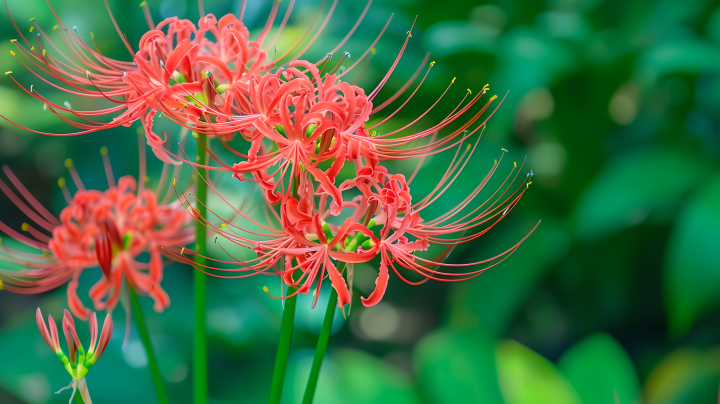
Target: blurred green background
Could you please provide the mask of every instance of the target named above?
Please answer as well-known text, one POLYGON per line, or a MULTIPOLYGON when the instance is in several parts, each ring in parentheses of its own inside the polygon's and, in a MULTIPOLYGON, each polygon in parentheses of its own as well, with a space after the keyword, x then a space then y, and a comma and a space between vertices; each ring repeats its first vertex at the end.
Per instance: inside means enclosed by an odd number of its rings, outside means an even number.
MULTIPOLYGON (((426 110, 455 76, 446 107, 488 82, 492 93, 507 97, 479 143, 480 151, 446 197, 451 202, 462 199, 505 148, 535 174, 530 190, 501 226, 453 253, 452 262, 472 262, 492 256, 511 246, 540 219, 542 225, 510 259, 471 281, 454 284, 432 282, 410 287, 393 275, 383 303, 367 310, 356 300, 347 322, 339 315, 318 387, 316 403, 699 403, 716 401, 720 375, 720 169, 720 5, 715 1, 528 0, 450 1, 375 0, 358 31, 342 48, 357 57, 367 49, 392 12, 394 17, 359 85, 371 90, 391 64, 416 14, 418 18, 407 53, 377 102, 388 98, 408 80, 429 50, 435 66, 413 101, 385 128, 401 126, 426 110)), ((242 280, 209 280, 208 311, 211 403, 264 402, 268 394, 282 308, 261 291, 264 284, 279 289, 275 278, 258 277, 242 280)), ((107 145, 116 175, 137 174, 137 126, 66 139, 38 136, 1 123, 0 158, 54 214, 66 206, 56 183, 66 158, 72 158, 87 186, 106 189, 99 148, 107 145)), ((22 296, 0 291, 0 403, 63 403, 70 393, 54 395, 70 378, 41 339, 33 318, 36 306, 57 318, 66 306, 65 287, 42 295, 22 296)), ((154 313, 148 298, 141 299, 172 403, 187 403, 191 396, 191 270, 176 264, 166 269, 163 284, 173 302, 165 314, 154 313)), ((124 351, 125 313, 121 306, 113 314, 116 325, 108 350, 86 378, 97 403, 153 402, 155 398, 144 350, 133 326, 124 351)), ((324 310, 323 294, 315 311, 306 297, 300 299, 283 403, 299 403, 324 310)), ((85 39, 92 31, 103 54, 129 60, 101 1, 56 0, 52 3, 67 26, 76 25, 85 39)), ((0 113, 22 124, 53 133, 68 129, 5 76, 0 83, 0 113)), ((306 57, 317 61, 344 37, 366 4, 341 0, 330 23, 306 57)), ((44 0, 8 0, 8 6, 25 33, 33 16, 47 33, 55 23, 44 0)), ((5 13, 0 26, 2 71, 11 70, 24 85, 39 84, 9 53, 17 36, 5 13)), ((139 4, 110 0, 118 22, 135 47, 146 27, 139 4)), ((304 31, 317 12, 320 0, 297 0, 278 53, 304 31)), ((194 1, 148 0, 155 23, 172 15, 197 21, 197 5, 194 1)), ((431 189, 448 161, 436 157, 412 184, 417 200, 431 189)), ((270 0, 250 0, 244 20, 256 34, 261 29, 272 4, 270 0)), ((0 220, 17 229, 26 218, 2 195, 0 220)), ((46 88, 43 94, 61 104, 65 99, 77 109, 93 109, 93 102, 46 88)), ((227 177, 215 179, 238 205, 250 189, 227 177)), ((205 0, 206 12, 219 15, 240 10, 240 1, 205 0)), ((375 271, 357 267, 355 285, 365 296, 373 289, 375 271)), ((80 280, 82 298, 101 273, 88 269, 80 280)), ((443 118, 449 109, 435 108, 422 122, 425 127, 443 118)), ((157 183, 161 165, 150 156, 149 183, 157 183)), ((410 174, 412 167, 395 163, 390 169, 410 174)), ((81 338, 89 337, 83 322, 81 338)), ((281 20, 287 0, 280 5, 281 20)))

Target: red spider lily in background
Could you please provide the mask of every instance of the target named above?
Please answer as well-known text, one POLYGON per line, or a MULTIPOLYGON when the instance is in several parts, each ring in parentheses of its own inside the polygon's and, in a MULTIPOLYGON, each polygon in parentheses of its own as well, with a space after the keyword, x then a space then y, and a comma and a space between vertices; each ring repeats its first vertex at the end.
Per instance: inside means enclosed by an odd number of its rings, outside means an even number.
POLYGON ((60 346, 56 324, 52 316, 48 316, 49 329, 45 323, 39 307, 36 312, 36 321, 40 332, 45 342, 58 357, 73 379, 69 385, 56 393, 66 389, 72 388, 73 392, 70 400, 71 404, 77 389, 86 403, 91 403, 87 385, 84 377, 101 356, 107 346, 113 331, 113 323, 110 314, 106 315, 101 332, 98 340, 98 326, 96 313, 92 312, 90 316, 91 343, 86 354, 77 334, 74 320, 71 314, 65 309, 62 321, 62 327, 69 351, 66 357, 60 346))
MULTIPOLYGON (((171 304, 168 295, 160 286, 164 265, 161 254, 166 249, 192 242, 194 238, 193 229, 189 225, 191 218, 184 210, 180 202, 176 200, 168 204, 159 204, 157 193, 164 187, 164 176, 156 191, 144 188, 144 180, 140 184, 131 176, 123 177, 115 184, 106 148, 102 149, 108 181, 108 190, 86 190, 70 159, 66 162, 78 191, 72 197, 62 177, 59 182, 68 204, 57 218, 41 205, 6 165, 2 168, 25 202, 4 182, 0 179, 0 189, 33 223, 24 223, 21 229, 29 235, 18 232, 0 221, 0 229, 14 239, 28 246, 41 250, 42 254, 31 254, 14 249, 4 244, 0 246, 0 260, 26 267, 20 271, 0 269, 0 274, 8 291, 23 294, 41 293, 56 288, 68 281, 68 300, 71 312, 85 320, 91 312, 82 303, 77 294, 78 280, 84 269, 100 266, 103 276, 89 291, 96 310, 112 310, 118 302, 124 278, 139 293, 149 295, 155 300, 155 311, 162 311, 171 304), (149 262, 141 262, 136 259, 143 253, 149 253, 149 262)), ((140 171, 144 179, 144 168, 140 171)))

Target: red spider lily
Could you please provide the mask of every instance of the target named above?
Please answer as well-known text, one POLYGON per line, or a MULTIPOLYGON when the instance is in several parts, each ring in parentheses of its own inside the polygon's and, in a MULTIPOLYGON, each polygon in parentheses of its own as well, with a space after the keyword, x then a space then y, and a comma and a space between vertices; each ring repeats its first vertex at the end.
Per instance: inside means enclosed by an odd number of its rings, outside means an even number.
POLYGON ((62 327, 69 351, 66 357, 60 346, 57 328, 52 315, 48 316, 49 329, 45 323, 39 307, 36 312, 36 321, 40 332, 45 342, 58 357, 73 379, 70 385, 57 392, 71 388, 73 392, 70 401, 71 403, 77 389, 86 403, 91 403, 84 377, 101 356, 107 346, 113 331, 113 323, 110 314, 106 315, 101 332, 98 340, 98 326, 96 313, 92 312, 90 316, 91 343, 86 354, 77 334, 74 320, 71 314, 65 309, 62 321, 62 327))
MULTIPOLYGON (((12 55, 36 77, 54 87, 74 95, 106 99, 117 105, 108 108, 88 111, 76 111, 45 98, 32 87, 28 90, 7 73, 26 92, 43 103, 52 113, 80 131, 61 135, 78 135, 141 121, 149 144, 157 156, 165 162, 176 163, 163 148, 167 136, 161 137, 153 131, 153 122, 158 111, 173 121, 199 133, 228 136, 249 127, 257 117, 248 113, 246 97, 250 78, 275 67, 280 60, 284 60, 305 39, 320 15, 320 11, 306 32, 288 52, 274 60, 268 60, 267 50, 274 45, 286 24, 295 3, 291 0, 281 24, 269 43, 267 37, 276 18, 280 2, 275 2, 264 28, 257 38, 251 39, 248 30, 240 19, 229 13, 218 20, 213 14, 205 15, 200 1, 201 18, 196 26, 193 22, 172 17, 155 26, 145 3, 145 14, 149 29, 141 38, 138 53, 134 51, 118 26, 106 2, 108 13, 119 35, 132 57, 132 62, 113 60, 103 55, 97 46, 91 47, 84 41, 75 27, 70 31, 53 10, 57 23, 53 28, 67 49, 64 53, 32 18, 32 31, 37 28, 35 46, 28 40, 11 17, 12 22, 25 45, 13 40, 24 61, 12 50, 12 55), (95 119, 101 116, 112 116, 111 122, 100 122, 95 119)), ((297 60, 305 53, 323 31, 335 9, 336 0, 318 31, 303 49, 288 60, 297 60)), ((363 19, 370 5, 371 0, 348 35, 337 45, 333 53, 346 42, 363 19)), ((2 117, 20 128, 47 135, 56 135, 26 128, 2 117)))
MULTIPOLYGON (((422 218, 423 210, 432 205, 453 183, 472 156, 477 144, 467 147, 462 154, 458 151, 436 187, 425 198, 413 204, 410 187, 403 175, 389 175, 384 167, 359 166, 355 178, 344 181, 337 188, 340 193, 359 194, 345 201, 339 211, 327 208, 330 195, 321 184, 315 190, 313 176, 306 170, 300 170, 297 198, 285 192, 277 220, 281 226, 281 231, 254 221, 247 226, 239 226, 227 221, 217 228, 205 218, 196 217, 219 235, 237 245, 255 251, 257 258, 239 260, 223 247, 232 260, 212 260, 224 267, 196 266, 200 271, 224 278, 244 277, 259 274, 281 274, 285 283, 298 289, 284 298, 300 293, 308 293, 314 283, 321 289, 323 279, 328 278, 338 294, 338 306, 342 307, 350 302, 350 288, 343 276, 344 264, 337 265, 334 261, 351 264, 367 262, 379 256, 379 274, 375 290, 366 298, 361 299, 365 306, 375 305, 382 299, 388 284, 390 267, 405 283, 416 284, 429 280, 458 281, 470 279, 508 258, 536 228, 507 250, 487 260, 464 264, 449 264, 444 262, 455 246, 477 239, 500 221, 517 203, 529 186, 531 174, 520 178, 517 165, 498 188, 483 203, 475 201, 495 173, 500 163, 495 163, 484 179, 465 199, 432 221, 422 218), (418 254, 435 246, 443 249, 435 258, 429 259, 418 254), (460 273, 441 271, 440 267, 450 268, 480 266, 473 271, 460 273), (212 270, 248 272, 242 275, 218 275, 212 270), (421 281, 414 281, 401 273, 401 268, 421 277, 421 281), (337 216, 347 217, 342 224, 332 224, 337 216), (249 228, 262 226, 266 232, 260 233, 249 228)), ((315 303, 320 294, 315 293, 315 303)))
POLYGON ((245 173, 250 173, 266 192, 267 199, 273 203, 279 202, 286 186, 271 178, 278 176, 282 178, 292 165, 291 177, 298 177, 301 163, 312 176, 332 194, 334 201, 333 207, 337 210, 342 204, 341 195, 333 184, 346 159, 347 135, 363 127, 372 107, 361 88, 344 83, 334 84, 336 75, 326 75, 322 81, 314 64, 303 61, 295 61, 281 71, 266 74, 259 80, 252 79, 250 90, 250 99, 257 112, 265 118, 254 121, 254 132, 250 133, 247 140, 252 141, 247 160, 233 165, 233 176, 242 180, 245 173), (279 149, 267 152, 263 144, 264 139, 272 140, 279 149), (316 167, 326 161, 332 161, 330 168, 324 171, 316 167), (298 69, 303 67, 312 74, 312 80, 298 69), (268 168, 277 164, 279 168, 272 174, 267 173, 268 168), (280 81, 281 75, 286 81, 280 81))
POLYGON ((4 182, 0 179, 0 188, 11 201, 31 219, 32 224, 23 223, 22 230, 28 234, 19 233, 0 221, 0 230, 19 242, 42 251, 40 255, 22 252, 5 245, 0 246, 0 259, 27 268, 21 271, 0 269, 0 275, 5 279, 5 288, 10 292, 26 294, 46 292, 68 282, 68 300, 70 308, 76 316, 86 320, 90 312, 77 295, 78 279, 85 269, 100 266, 104 276, 89 291, 96 310, 111 310, 117 305, 124 278, 138 292, 153 297, 156 311, 163 311, 170 303, 168 295, 160 286, 164 264, 161 255, 163 249, 185 244, 194 240, 193 229, 188 226, 191 216, 185 213, 179 200, 168 204, 159 204, 157 194, 163 186, 162 180, 156 191, 144 188, 144 180, 140 185, 130 176, 122 177, 116 186, 107 155, 104 156, 109 188, 105 191, 87 190, 70 161, 66 162, 78 190, 71 198, 63 178, 59 182, 68 204, 57 219, 34 198, 7 166, 2 168, 25 202, 4 182), (150 255, 149 263, 141 262, 136 259, 144 252, 150 255))

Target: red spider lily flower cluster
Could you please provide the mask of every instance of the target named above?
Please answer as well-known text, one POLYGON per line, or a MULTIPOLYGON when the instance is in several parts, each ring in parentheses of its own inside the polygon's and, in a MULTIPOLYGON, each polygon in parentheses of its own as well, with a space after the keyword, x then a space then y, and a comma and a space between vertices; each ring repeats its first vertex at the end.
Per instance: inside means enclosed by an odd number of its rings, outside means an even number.
MULTIPOLYGON (((159 111, 178 124, 200 133, 231 138, 233 134, 251 127, 257 117, 246 99, 250 92, 250 81, 261 73, 275 68, 276 62, 287 57, 305 38, 321 14, 287 53, 269 61, 267 49, 273 48, 289 18, 295 1, 291 1, 281 25, 272 39, 267 38, 278 12, 279 2, 275 2, 265 27, 257 38, 251 39, 248 28, 232 13, 218 19, 211 14, 201 17, 197 24, 175 17, 166 19, 156 26, 152 20, 145 4, 149 30, 141 37, 138 53, 134 51, 118 26, 108 6, 111 19, 132 58, 131 62, 114 60, 103 55, 96 46, 90 48, 74 26, 70 31, 51 7, 57 21, 53 29, 69 52, 63 52, 33 18, 30 31, 36 30, 35 45, 30 42, 9 16, 23 43, 12 40, 23 60, 12 50, 11 55, 40 80, 68 93, 98 99, 105 99, 117 105, 104 109, 88 111, 74 111, 67 105, 60 105, 43 96, 31 86, 29 90, 16 81, 11 72, 6 73, 27 93, 43 103, 48 110, 79 131, 60 135, 78 135, 120 126, 128 126, 138 120, 142 123, 148 142, 159 159, 166 162, 180 164, 163 148, 168 136, 161 136, 153 131, 153 122, 159 111), (106 116, 113 118, 109 122, 100 122, 95 119, 106 116)), ((323 24, 307 45, 289 60, 298 60, 323 31, 334 9, 334 4, 323 24)), ((333 52, 341 47, 360 24, 370 5, 371 0, 350 32, 338 45, 333 52)), ((0 115, 14 125, 36 133, 55 135, 26 128, 0 115)))
MULTIPOLYGON (((244 160, 231 166, 216 160, 237 179, 256 182, 260 186, 280 228, 262 224, 239 211, 248 220, 249 226, 241 227, 225 221, 218 228, 206 218, 196 217, 225 239, 256 252, 258 258, 251 260, 216 260, 221 263, 240 265, 234 270, 249 272, 238 277, 267 273, 280 274, 287 285, 298 289, 286 297, 308 292, 315 283, 319 289, 327 277, 338 294, 338 306, 343 307, 351 301, 350 287, 344 276, 345 265, 368 262, 379 256, 379 273, 374 292, 361 300, 365 306, 376 305, 382 298, 388 285, 390 269, 407 283, 420 283, 429 279, 455 281, 469 279, 500 263, 516 250, 525 238, 504 252, 487 260, 466 264, 446 264, 444 259, 456 245, 477 239, 501 220, 517 203, 529 185, 531 173, 521 176, 517 165, 497 190, 484 202, 477 204, 476 199, 497 169, 496 163, 466 198, 440 216, 429 220, 424 210, 434 203, 453 183, 470 160, 489 115, 484 116, 495 96, 441 139, 436 134, 470 111, 487 90, 487 86, 467 103, 462 102, 444 120, 428 129, 402 136, 400 131, 380 136, 369 136, 367 124, 373 111, 372 99, 378 88, 368 95, 362 88, 340 81, 334 73, 321 76, 316 66, 305 61, 296 61, 251 81, 250 100, 261 116, 246 133, 251 144, 244 160), (413 201, 410 185, 424 158, 451 149, 456 152, 439 183, 422 199, 413 201), (381 161, 420 158, 417 170, 409 180, 403 175, 390 173, 381 161), (455 273, 441 267, 481 266, 471 272, 455 273), (442 249, 434 259, 423 258, 421 253, 436 245, 442 249), (352 162, 355 172, 342 178, 341 172, 346 162, 352 162), (404 148, 409 142, 426 141, 422 146, 404 148), (419 275, 421 279, 413 282, 403 271, 419 275), (279 204, 279 213, 271 208, 279 204), (467 141, 474 136, 474 144, 467 141)), ((206 265, 202 271, 228 269, 206 265)))
POLYGON ((160 204, 157 195, 163 184, 159 185, 157 192, 144 187, 144 181, 139 184, 132 176, 121 177, 116 185, 104 147, 102 148, 109 188, 104 191, 86 189, 70 160, 65 162, 78 189, 72 197, 62 177, 59 182, 68 204, 57 218, 41 205, 7 166, 3 166, 3 170, 20 195, 13 191, 4 181, 0 180, 0 189, 33 223, 23 223, 21 233, 0 222, 0 229, 18 242, 39 250, 40 254, 20 251, 4 244, 0 246, 0 260, 20 265, 26 269, 19 271, 0 269, 0 277, 4 279, 6 289, 11 292, 25 294, 39 293, 53 289, 69 281, 67 293, 70 310, 79 318, 86 320, 91 311, 82 304, 77 292, 79 276, 86 269, 100 266, 103 276, 91 289, 89 294, 97 310, 112 310, 118 303, 124 279, 138 292, 153 297, 155 310, 162 311, 171 304, 168 295, 160 286, 164 265, 162 254, 178 245, 184 245, 194 240, 193 228, 189 226, 191 219, 178 200, 168 204, 160 204), (137 259, 147 252, 150 262, 142 262, 137 259))
POLYGON ((48 316, 48 325, 45 324, 40 307, 36 312, 36 320, 38 328, 45 342, 56 355, 73 379, 71 384, 59 391, 72 388, 73 393, 70 399, 71 403, 77 389, 86 403, 91 403, 84 376, 97 361, 105 350, 111 337, 113 329, 113 322, 111 317, 108 313, 103 324, 101 332, 98 336, 98 325, 96 313, 91 312, 89 325, 91 334, 91 340, 89 348, 86 353, 78 337, 74 320, 71 314, 65 309, 62 321, 62 329, 68 346, 68 355, 66 356, 60 347, 60 345, 56 323, 51 315, 48 316))
MULTIPOLYGON (((300 58, 325 28, 335 4, 313 38, 302 51, 286 59, 306 36, 279 58, 268 58, 268 52, 284 27, 294 4, 292 0, 274 39, 266 42, 280 3, 275 1, 269 19, 260 35, 251 41, 247 28, 234 16, 202 16, 197 26, 188 20, 168 19, 157 26, 148 18, 149 31, 142 37, 138 53, 122 38, 134 60, 128 63, 108 59, 71 32, 58 18, 58 34, 73 55, 65 57, 37 25, 37 49, 21 34, 28 48, 13 41, 29 64, 17 60, 43 80, 48 76, 63 83, 55 86, 71 93, 108 100, 119 105, 96 111, 73 111, 54 103, 31 89, 27 92, 45 104, 57 116, 86 133, 140 121, 150 145, 160 160, 230 173, 239 180, 257 183, 272 215, 265 223, 235 208, 248 225, 240 226, 220 217, 220 227, 200 215, 184 197, 192 216, 219 236, 256 253, 256 259, 242 259, 215 260, 219 265, 196 265, 202 271, 226 270, 247 272, 229 277, 242 277, 265 273, 277 274, 298 293, 309 293, 315 283, 318 290, 327 277, 336 291, 340 308, 351 302, 351 288, 345 278, 354 264, 379 260, 376 289, 361 301, 368 307, 378 303, 388 287, 390 269, 406 283, 419 283, 429 280, 458 281, 471 278, 507 259, 527 237, 494 258, 467 264, 451 264, 444 262, 455 246, 477 239, 501 220, 516 205, 530 183, 531 173, 521 175, 517 164, 497 190, 482 202, 479 196, 500 165, 496 163, 464 199, 437 217, 429 218, 427 208, 437 202, 458 177, 471 159, 486 123, 495 110, 489 110, 496 96, 480 104, 488 90, 487 85, 473 96, 470 90, 439 123, 417 130, 420 121, 442 101, 455 79, 429 108, 402 128, 377 135, 377 131, 412 100, 432 68, 433 61, 416 88, 397 109, 371 126, 368 122, 405 93, 427 64, 427 56, 406 86, 377 106, 375 100, 395 70, 411 36, 410 30, 391 68, 371 92, 344 81, 344 77, 365 58, 388 26, 353 65, 344 70, 340 63, 351 56, 348 52, 326 73, 329 60, 357 28, 371 2, 341 43, 316 64, 300 58), (166 150, 166 138, 153 132, 153 120, 159 111, 179 125, 217 140, 241 160, 224 163, 203 144, 213 162, 196 162, 166 150), (410 186, 427 157, 455 152, 435 189, 421 198, 414 196, 410 186), (417 169, 409 177, 389 171, 385 161, 418 159, 417 169), (244 145, 240 152, 227 143, 238 133, 244 145), (93 122, 94 116, 113 115, 110 123, 93 122), (451 268, 477 266, 480 268, 459 274, 451 268), (46 51, 45 41, 54 49, 46 51)), ((120 246, 120 233, 107 228, 93 244, 102 267, 120 246)), ((178 259, 191 262, 189 257, 160 246, 178 259)), ((222 197, 210 181, 207 185, 222 197)))

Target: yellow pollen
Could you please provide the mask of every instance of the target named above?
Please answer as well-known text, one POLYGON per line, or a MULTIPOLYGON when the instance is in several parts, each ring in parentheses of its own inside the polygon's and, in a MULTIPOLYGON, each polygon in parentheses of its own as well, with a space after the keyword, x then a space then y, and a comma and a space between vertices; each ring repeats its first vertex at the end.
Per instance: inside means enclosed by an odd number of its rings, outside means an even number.
POLYGON ((516 169, 517 165, 516 162, 514 162, 514 166, 516 169))
POLYGON ((102 146, 100 150, 100 154, 104 156, 107 155, 108 150, 106 146, 102 146))
POLYGON ((199 137, 197 133, 196 132, 192 132, 192 136, 196 138, 197 138, 199 137))
POLYGON ((374 48, 371 48, 371 52, 374 56, 375 55, 377 54, 376 48, 372 47, 374 48))
POLYGON ((436 61, 432 61, 430 64, 431 67, 434 66, 435 62, 436 61))
POLYGON ((21 227, 22 231, 28 231, 29 225, 26 223, 22 223, 21 227))
POLYGON ((467 91, 470 93, 468 94, 472 94, 472 91, 468 88, 467 91))
POLYGON ((64 177, 60 177, 58 180, 58 185, 60 188, 64 188, 66 184, 64 177))
POLYGON ((526 184, 526 189, 530 187, 528 186, 533 182, 531 181, 526 184))
POLYGON ((471 149, 471 144, 468 144, 466 149, 468 150, 466 151, 470 151, 471 149))
POLYGON ((142 1, 144 2, 140 3, 139 7, 144 7, 146 5, 146 1, 142 1))
POLYGON ((11 39, 10 42, 13 43, 17 41, 16 39, 11 39))
POLYGON ((44 50, 43 48, 42 55, 45 56, 46 52, 45 48, 44 50))
POLYGON ((174 187, 177 183, 176 179, 174 177, 173 179, 173 185, 174 187))
POLYGON ((482 90, 483 92, 485 91, 489 91, 489 84, 485 84, 487 85, 484 85, 482 90))
POLYGON ((4 288, 2 280, 0 280, 0 290, 3 290, 4 288))
POLYGON ((30 92, 33 93, 34 91, 33 86, 35 86, 31 84, 30 92))
POLYGON ((70 167, 73 165, 73 160, 71 158, 67 158, 69 159, 66 159, 64 163, 65 167, 69 168, 70 167))
POLYGON ((489 101, 490 102, 491 102, 496 99, 497 99, 497 95, 493 95, 489 101))
POLYGON ((145 181, 147 182, 151 181, 150 180, 149 176, 145 176, 145 181))
POLYGON ((35 17, 34 17, 30 19, 28 20, 30 21, 34 21, 35 19, 35 17))
POLYGON ((185 247, 182 247, 181 250, 180 255, 182 255, 184 253, 185 247))
POLYGON ((412 38, 411 31, 407 31, 406 34, 410 37, 408 38, 412 38))
POLYGON ((494 164, 494 166, 497 165, 497 159, 495 159, 494 164))
POLYGON ((13 57, 14 56, 16 55, 14 51, 11 50, 10 53, 13 57))
POLYGON ((8 75, 12 74, 12 71, 9 71, 5 72, 6 75, 8 75))
POLYGON ((94 39, 94 33, 92 32, 90 32, 91 39, 94 39))
POLYGON ((267 293, 269 293, 269 290, 267 286, 263 286, 263 291, 267 293))
POLYGON ((227 225, 224 223, 220 225, 220 228, 224 229, 227 228, 227 225))
POLYGON ((501 148, 502 151, 507 152, 508 152, 508 150, 504 148, 501 148))
POLYGON ((59 25, 55 25, 54 27, 53 25, 53 30, 55 30, 59 28, 59 25))
POLYGON ((34 49, 34 46, 31 46, 31 51, 35 50, 34 49))
POLYGON ((451 82, 452 83, 454 83, 456 79, 456 77, 454 77, 451 82))
POLYGON ((29 32, 32 32, 33 31, 35 27, 33 26, 31 26, 29 30, 29 32))

